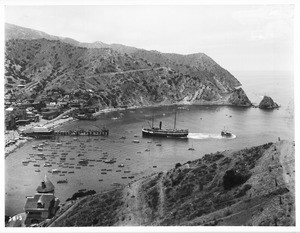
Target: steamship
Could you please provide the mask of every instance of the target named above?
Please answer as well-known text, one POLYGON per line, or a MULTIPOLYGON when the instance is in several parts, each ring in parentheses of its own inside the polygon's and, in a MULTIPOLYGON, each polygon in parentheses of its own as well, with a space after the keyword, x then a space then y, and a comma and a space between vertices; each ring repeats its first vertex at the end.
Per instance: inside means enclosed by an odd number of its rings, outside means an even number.
POLYGON ((176 111, 175 113, 174 128, 172 129, 162 129, 162 123, 160 120, 159 127, 153 127, 154 117, 152 119, 152 123, 151 127, 142 129, 142 135, 144 136, 163 137, 172 137, 183 138, 187 137, 188 133, 188 129, 177 129, 176 126, 176 111))

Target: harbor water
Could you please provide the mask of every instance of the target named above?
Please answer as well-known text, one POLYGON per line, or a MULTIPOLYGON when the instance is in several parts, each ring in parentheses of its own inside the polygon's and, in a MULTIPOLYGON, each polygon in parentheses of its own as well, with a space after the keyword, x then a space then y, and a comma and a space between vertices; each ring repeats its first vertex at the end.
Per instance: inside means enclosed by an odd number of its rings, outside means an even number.
POLYGON ((114 188, 117 184, 125 185, 132 181, 156 172, 163 171, 173 168, 176 163, 183 163, 200 158, 205 154, 231 149, 235 150, 277 141, 278 137, 289 140, 294 140, 293 89, 292 77, 285 73, 280 74, 264 73, 238 73, 234 75, 242 82, 243 87, 251 101, 258 103, 264 95, 269 95, 282 107, 277 110, 261 110, 257 108, 247 108, 223 106, 172 106, 166 107, 131 109, 103 114, 95 121, 74 121, 60 127, 59 130, 95 130, 100 129, 104 126, 109 129, 109 136, 61 136, 53 140, 33 140, 27 143, 21 148, 8 156, 5 160, 5 214, 10 216, 24 211, 25 197, 34 194, 37 187, 46 174, 56 187, 55 193, 62 203, 80 189, 93 190, 97 192, 114 188), (150 125, 153 114, 155 126, 161 121, 164 128, 172 128, 174 123, 174 114, 177 110, 177 128, 189 129, 189 134, 186 139, 162 138, 144 138, 141 133, 141 129, 150 125), (222 137, 220 133, 224 126, 234 133, 232 138, 222 137), (80 160, 88 160, 86 166, 78 165, 80 160), (52 169, 58 169, 60 173, 52 173, 52 169), (67 180, 67 183, 56 183, 60 180, 67 180))

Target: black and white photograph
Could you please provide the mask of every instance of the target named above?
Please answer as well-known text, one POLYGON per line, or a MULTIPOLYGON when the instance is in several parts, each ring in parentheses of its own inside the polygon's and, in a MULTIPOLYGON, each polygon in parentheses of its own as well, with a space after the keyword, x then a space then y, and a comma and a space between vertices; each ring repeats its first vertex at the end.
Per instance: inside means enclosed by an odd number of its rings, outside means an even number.
POLYGON ((225 4, 221 1, 214 1, 212 5, 207 1, 158 1, 79 1, 71 2, 47 1, 43 4, 36 1, 3 1, 2 73, 4 77, 2 85, 3 111, 3 148, 5 156, 3 164, 3 232, 39 227, 39 232, 49 232, 49 226, 53 232, 90 231, 170 231, 225 232, 233 229, 243 231, 269 231, 293 232, 297 230, 296 212, 295 139, 296 65, 296 11, 299 6, 295 1, 264 1, 260 2, 235 1, 225 4))

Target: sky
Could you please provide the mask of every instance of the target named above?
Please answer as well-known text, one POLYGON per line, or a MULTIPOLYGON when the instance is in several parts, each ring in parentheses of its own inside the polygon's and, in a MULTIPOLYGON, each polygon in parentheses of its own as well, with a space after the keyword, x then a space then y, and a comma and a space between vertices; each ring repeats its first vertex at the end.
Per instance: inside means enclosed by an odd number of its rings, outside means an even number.
POLYGON ((71 6, 5 6, 4 10, 6 22, 42 31, 52 35, 72 38, 81 42, 90 42, 101 41, 108 44, 117 43, 144 49, 171 53, 188 54, 202 52, 211 57, 224 68, 230 71, 258 71, 262 70, 279 71, 293 71, 293 53, 294 5, 283 5, 123 5, 71 6))

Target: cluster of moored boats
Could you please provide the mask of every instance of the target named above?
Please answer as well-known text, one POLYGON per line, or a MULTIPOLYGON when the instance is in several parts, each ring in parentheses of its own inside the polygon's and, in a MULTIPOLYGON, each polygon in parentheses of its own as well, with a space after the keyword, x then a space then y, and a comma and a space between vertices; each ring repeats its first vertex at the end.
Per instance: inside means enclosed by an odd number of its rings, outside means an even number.
MULTIPOLYGON (((34 153, 31 154, 22 162, 25 167, 32 163, 34 168, 36 166, 35 172, 46 171, 59 178, 55 181, 59 184, 68 184, 68 179, 77 169, 81 169, 84 167, 95 167, 94 169, 102 168, 98 171, 99 181, 104 181, 104 176, 112 172, 125 174, 120 176, 121 179, 133 179, 135 175, 131 175, 131 172, 123 162, 112 168, 107 167, 108 165, 117 163, 117 158, 113 158, 99 146, 89 146, 88 143, 100 140, 105 140, 105 138, 95 137, 93 139, 90 137, 85 137, 85 140, 80 140, 76 137, 71 140, 62 140, 58 141, 52 140, 47 140, 41 143, 32 146, 34 153), (90 158, 89 151, 94 151, 99 156, 96 158, 90 158), (107 164, 104 169, 99 163, 107 164), (59 177, 67 177, 60 180, 59 177), (78 151, 74 155, 74 150, 78 151)), ((175 115, 174 129, 162 129, 162 122, 160 122, 159 127, 154 127, 153 122, 151 127, 142 129, 142 136, 161 137, 186 138, 189 133, 187 129, 176 129, 176 113, 175 115)), ((97 131, 88 131, 88 134, 84 131, 70 131, 68 135, 73 135, 80 136, 81 134, 90 135, 98 134, 97 131)), ((228 130, 225 129, 221 131, 221 137, 232 137, 232 133, 228 130)), ((146 143, 155 143, 156 146, 162 146, 161 142, 151 140, 146 143)), ((133 143, 140 143, 138 135, 134 135, 133 143)), ((119 186, 119 183, 113 182, 112 186, 119 186)), ((150 146, 144 150, 150 153, 150 146)), ((192 146, 187 149, 191 151, 195 150, 192 146)), ((119 139, 126 140, 126 136, 123 136, 119 139)), ((130 158, 126 158, 126 160, 130 160, 130 158)), ((157 168, 157 166, 153 166, 153 168, 157 168)), ((141 151, 136 152, 141 154, 141 151)))
MULTIPOLYGON (((76 172, 77 169, 81 169, 84 167, 94 167, 97 169, 103 167, 99 162, 106 164, 112 164, 117 163, 117 158, 110 158, 109 153, 104 151, 98 146, 89 147, 86 142, 92 142, 92 138, 88 138, 83 141, 79 141, 78 138, 73 138, 73 140, 63 140, 59 141, 51 140, 47 140, 41 143, 32 146, 32 148, 35 153, 31 153, 22 163, 24 166, 28 166, 29 164, 33 164, 33 167, 38 168, 33 171, 38 172, 45 171, 55 176, 60 177, 68 177, 76 172), (93 151, 100 155, 98 158, 91 158, 87 155, 89 151, 93 151), (73 153, 77 148, 77 156, 73 153)), ((110 168, 106 166, 106 168, 102 168, 100 175, 105 175, 114 170, 113 168, 117 168, 114 172, 123 173, 124 175, 119 177, 122 179, 132 179, 135 177, 133 175, 123 176, 126 174, 130 174, 131 170, 125 169, 127 166, 123 163, 119 163, 116 167, 110 168)), ((69 179, 61 179, 57 178, 57 184, 67 184, 69 179)), ((102 178, 98 181, 102 181, 105 179, 102 178)), ((130 160, 130 158, 126 158, 125 160, 130 160)), ((99 138, 93 140, 101 140, 99 138)))

